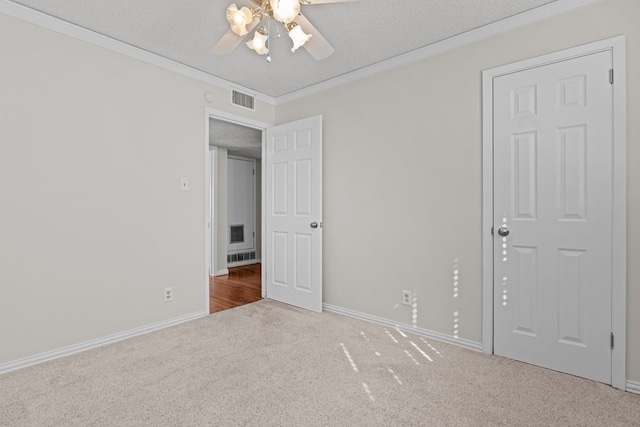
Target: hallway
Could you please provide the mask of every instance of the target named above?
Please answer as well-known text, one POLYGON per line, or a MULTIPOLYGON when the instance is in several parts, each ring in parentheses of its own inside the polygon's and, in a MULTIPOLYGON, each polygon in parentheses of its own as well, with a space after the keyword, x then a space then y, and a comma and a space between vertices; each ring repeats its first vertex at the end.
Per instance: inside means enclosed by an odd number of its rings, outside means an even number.
POLYGON ((261 263, 229 268, 229 275, 210 277, 210 314, 261 300, 261 263))

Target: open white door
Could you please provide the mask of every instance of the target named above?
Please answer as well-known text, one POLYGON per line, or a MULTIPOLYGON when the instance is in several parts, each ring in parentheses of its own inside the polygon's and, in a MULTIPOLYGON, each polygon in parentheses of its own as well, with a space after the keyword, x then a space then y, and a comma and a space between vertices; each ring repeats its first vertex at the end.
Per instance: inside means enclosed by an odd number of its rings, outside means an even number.
POLYGON ((317 312, 322 312, 322 116, 313 117, 267 129, 265 166, 266 192, 264 199, 266 215, 266 260, 263 266, 266 273, 266 297, 317 312))

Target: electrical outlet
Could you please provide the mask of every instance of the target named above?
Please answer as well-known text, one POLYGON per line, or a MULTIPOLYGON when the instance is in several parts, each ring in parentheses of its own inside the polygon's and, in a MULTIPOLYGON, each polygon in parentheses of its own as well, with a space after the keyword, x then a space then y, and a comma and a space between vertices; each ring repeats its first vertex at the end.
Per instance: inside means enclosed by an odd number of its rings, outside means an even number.
POLYGON ((164 288, 164 302, 171 302, 173 298, 173 291, 172 287, 166 287, 168 288, 164 288))
POLYGON ((402 290, 402 304, 404 305, 411 306, 412 298, 412 292, 407 290, 402 290))

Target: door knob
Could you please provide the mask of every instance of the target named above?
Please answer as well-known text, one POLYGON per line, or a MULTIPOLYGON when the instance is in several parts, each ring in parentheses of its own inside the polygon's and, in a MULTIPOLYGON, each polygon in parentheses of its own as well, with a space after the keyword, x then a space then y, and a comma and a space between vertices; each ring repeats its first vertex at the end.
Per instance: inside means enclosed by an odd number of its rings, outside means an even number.
POLYGON ((316 229, 318 227, 318 223, 314 221, 314 222, 311 223, 310 226, 312 229, 316 229))
POLYGON ((508 227, 504 226, 498 229, 498 233, 499 235, 504 237, 508 235, 509 235, 509 231, 508 227))

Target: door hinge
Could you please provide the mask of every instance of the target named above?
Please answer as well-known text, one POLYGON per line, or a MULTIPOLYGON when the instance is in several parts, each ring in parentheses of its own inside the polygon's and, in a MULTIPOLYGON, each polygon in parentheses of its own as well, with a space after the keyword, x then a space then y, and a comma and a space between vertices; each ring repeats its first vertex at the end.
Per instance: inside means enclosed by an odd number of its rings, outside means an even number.
POLYGON ((252 170, 252 173, 255 177, 255 170, 256 169, 252 170))
POLYGON ((614 82, 614 71, 615 70, 611 69, 609 71, 609 80, 610 84, 613 84, 614 82))
POLYGON ((610 344, 612 351, 614 348, 614 335, 615 334, 611 333, 610 338, 610 344))
POLYGON ((491 227, 491 235, 494 235, 494 227, 491 227))

